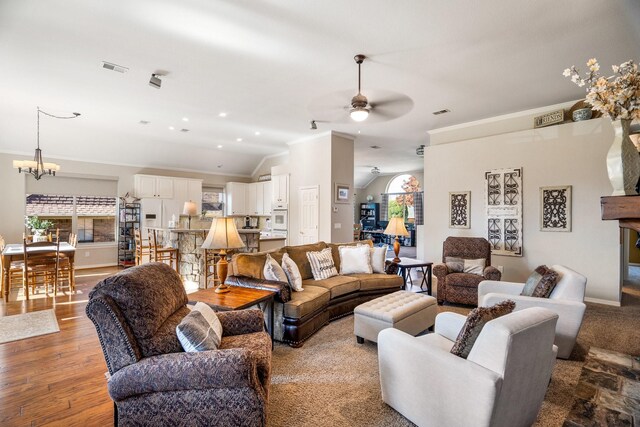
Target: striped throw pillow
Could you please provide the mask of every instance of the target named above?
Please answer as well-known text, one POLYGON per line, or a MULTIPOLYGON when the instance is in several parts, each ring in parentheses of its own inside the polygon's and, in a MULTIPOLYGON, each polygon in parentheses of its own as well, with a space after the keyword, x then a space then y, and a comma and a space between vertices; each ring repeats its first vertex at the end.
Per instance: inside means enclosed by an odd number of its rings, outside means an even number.
POLYGON ((315 280, 320 280, 329 278, 338 275, 338 273, 334 263, 331 248, 326 248, 318 252, 307 252, 306 255, 310 263, 313 276, 315 280))

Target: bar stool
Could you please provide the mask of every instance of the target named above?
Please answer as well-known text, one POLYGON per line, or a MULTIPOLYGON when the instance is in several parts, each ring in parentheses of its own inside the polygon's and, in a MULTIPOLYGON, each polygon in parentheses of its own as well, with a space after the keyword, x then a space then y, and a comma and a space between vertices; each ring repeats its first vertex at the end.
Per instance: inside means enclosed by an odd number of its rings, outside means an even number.
POLYGON ((179 253, 178 249, 174 248, 166 247, 159 247, 157 239, 157 230, 149 229, 148 231, 149 239, 150 257, 151 261, 156 262, 162 262, 169 261, 169 265, 171 266, 175 264, 175 270, 179 273, 179 253))
POLYGON ((143 263, 143 257, 146 256, 151 260, 150 246, 144 244, 141 234, 140 229, 134 229, 135 253, 135 265, 139 265, 143 263))

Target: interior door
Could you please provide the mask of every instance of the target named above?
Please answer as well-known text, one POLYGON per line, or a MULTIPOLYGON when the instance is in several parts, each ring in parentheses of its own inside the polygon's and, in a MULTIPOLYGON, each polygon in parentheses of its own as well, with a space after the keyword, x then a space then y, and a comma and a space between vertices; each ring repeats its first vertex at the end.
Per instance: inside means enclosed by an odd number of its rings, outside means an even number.
POLYGON ((308 244, 317 242, 319 239, 319 231, 318 227, 319 219, 318 186, 312 187, 303 187, 299 189, 300 201, 300 217, 299 244, 308 244))

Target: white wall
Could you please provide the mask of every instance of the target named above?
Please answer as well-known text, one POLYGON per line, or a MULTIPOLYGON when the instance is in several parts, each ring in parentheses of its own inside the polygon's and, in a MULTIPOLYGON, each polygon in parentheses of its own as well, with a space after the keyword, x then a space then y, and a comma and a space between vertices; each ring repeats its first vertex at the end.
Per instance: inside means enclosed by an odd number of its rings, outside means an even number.
MULTIPOLYGON (((60 176, 54 177, 45 177, 36 182, 31 175, 19 174, 12 166, 12 159, 20 159, 24 157, 11 154, 0 153, 0 180, 3 184, 0 188, 0 233, 8 243, 14 243, 21 242, 24 229, 26 180, 30 180, 30 188, 35 191, 40 187, 46 192, 47 181, 67 177, 105 178, 117 180, 117 196, 123 196, 128 192, 134 195, 134 174, 144 174, 203 179, 203 186, 223 186, 227 181, 249 182, 250 177, 244 177, 208 174, 171 170, 164 170, 149 168, 113 165, 56 159, 56 163, 60 164, 61 168, 60 176)), ((101 265, 115 265, 117 261, 117 254, 116 245, 93 244, 81 244, 76 254, 76 266, 81 267, 101 265)), ((87 194, 87 189, 80 185, 77 190, 83 194, 87 194)))
POLYGON ((289 158, 289 153, 288 153, 277 154, 279 155, 269 156, 265 157, 257 167, 252 175, 252 181, 257 182, 260 175, 271 174, 272 172, 272 167, 277 166, 284 165, 288 164, 289 158))
POLYGON ((300 142, 290 144, 289 156, 290 182, 289 229, 290 236, 289 244, 294 245, 299 244, 299 219, 300 213, 299 188, 309 186, 319 186, 319 215, 318 234, 319 240, 327 242, 344 242, 352 240, 353 221, 353 202, 346 204, 337 204, 333 202, 335 183, 347 184, 353 187, 353 172, 354 168, 353 151, 353 141, 333 132, 327 132, 300 142), (334 224, 340 224, 340 228, 336 229, 334 224), (335 206, 337 212, 332 212, 335 206))
POLYGON ((354 205, 355 197, 353 193, 354 177, 354 141, 337 135, 333 135, 331 143, 331 156, 332 160, 331 164, 332 186, 332 201, 335 212, 332 211, 331 222, 331 242, 349 242, 353 240, 354 210, 354 205), (352 193, 348 204, 335 203, 335 183, 350 185, 352 193))
MULTIPOLYGON (((486 236, 484 173, 492 169, 514 167, 523 167, 523 257, 492 256, 492 264, 504 266, 503 281, 524 281, 535 267, 541 264, 563 264, 587 276, 587 297, 617 304, 620 299, 620 234, 616 221, 601 221, 600 196, 611 195, 612 189, 607 177, 605 158, 614 133, 608 119, 596 119, 582 122, 562 124, 545 128, 502 133, 505 124, 497 120, 494 127, 495 135, 427 147, 424 160, 425 182, 425 219, 423 251, 427 259, 441 262, 442 243, 447 236, 486 236), (539 186, 573 185, 572 232, 540 232, 539 227, 539 186), (471 191, 471 230, 448 229, 448 195, 449 191, 471 191)), ((490 133, 483 122, 483 134, 490 133)), ((530 128, 532 120, 526 122, 530 128)))

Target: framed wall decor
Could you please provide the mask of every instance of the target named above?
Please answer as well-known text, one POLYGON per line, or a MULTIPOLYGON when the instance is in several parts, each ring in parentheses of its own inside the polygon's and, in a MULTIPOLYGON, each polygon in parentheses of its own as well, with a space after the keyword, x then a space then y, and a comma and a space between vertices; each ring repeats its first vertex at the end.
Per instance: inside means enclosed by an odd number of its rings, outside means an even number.
POLYGON ((350 203, 351 191, 350 186, 347 184, 343 184, 335 183, 335 198, 334 203, 350 203))
POLYGON ((485 198, 487 217, 487 237, 494 255, 523 256, 522 223, 522 168, 509 168, 492 170, 485 173, 485 198))
POLYGON ((572 185, 566 185, 560 186, 540 187, 540 231, 561 232, 571 232, 571 209, 572 185))
POLYGON ((449 192, 449 228, 453 228, 470 229, 470 191, 464 192, 449 192))

